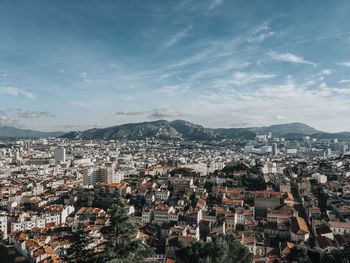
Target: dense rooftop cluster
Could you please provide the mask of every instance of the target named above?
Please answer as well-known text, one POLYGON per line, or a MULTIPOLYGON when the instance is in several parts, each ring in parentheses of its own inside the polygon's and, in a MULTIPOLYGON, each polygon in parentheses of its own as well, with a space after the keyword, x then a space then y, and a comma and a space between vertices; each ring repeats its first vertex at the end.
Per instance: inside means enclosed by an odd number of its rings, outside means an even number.
MULTIPOLYGON (((0 147, 0 235, 5 256, 35 262, 76 262, 66 256, 74 245, 73 236, 80 230, 86 235, 84 246, 99 254, 110 237, 102 228, 113 223, 109 211, 113 204, 119 200, 125 205, 130 222, 134 223, 138 230, 128 237, 153 247, 152 255, 145 259, 151 262, 189 262, 184 253, 192 253, 196 249, 207 250, 221 242, 234 242, 219 239, 228 236, 244 246, 248 252, 244 262, 280 262, 295 260, 302 256, 316 262, 324 260, 332 253, 341 253, 350 249, 350 156, 347 152, 348 142, 335 139, 320 140, 306 136, 301 140, 275 139, 271 133, 259 135, 250 140, 238 140, 192 141, 147 139, 134 141, 126 140, 121 141, 50 139, 2 141, 0 147)), ((229 260, 230 256, 222 255, 223 260, 229 260)), ((218 254, 231 253, 222 251, 218 254)))

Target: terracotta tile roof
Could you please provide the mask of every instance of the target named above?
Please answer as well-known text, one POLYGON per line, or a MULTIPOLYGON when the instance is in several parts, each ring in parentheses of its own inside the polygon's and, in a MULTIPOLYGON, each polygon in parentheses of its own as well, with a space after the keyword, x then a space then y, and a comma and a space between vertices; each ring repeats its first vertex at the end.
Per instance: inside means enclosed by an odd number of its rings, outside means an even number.
POLYGON ((341 228, 343 228, 350 229, 350 223, 342 222, 333 221, 329 221, 328 223, 330 227, 341 228))
POLYGON ((300 231, 305 234, 308 234, 309 232, 308 228, 304 219, 300 217, 296 216, 291 218, 291 228, 293 232, 298 233, 296 232, 300 231))

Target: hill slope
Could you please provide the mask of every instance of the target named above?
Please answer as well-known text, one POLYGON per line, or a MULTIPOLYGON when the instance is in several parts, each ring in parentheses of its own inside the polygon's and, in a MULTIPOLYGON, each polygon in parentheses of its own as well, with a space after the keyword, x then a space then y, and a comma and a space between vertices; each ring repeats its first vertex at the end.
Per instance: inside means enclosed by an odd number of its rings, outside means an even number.
POLYGON ((64 132, 44 132, 27 129, 22 129, 13 127, 5 126, 0 126, 0 137, 3 138, 39 138, 56 137, 60 136, 64 134, 64 132))
POLYGON ((321 131, 317 130, 314 128, 302 123, 298 123, 294 122, 294 123, 281 124, 268 126, 266 127, 252 127, 247 129, 258 134, 266 134, 270 132, 271 132, 274 137, 283 136, 281 135, 288 134, 297 134, 310 135, 318 133, 322 133, 321 131))
POLYGON ((118 140, 122 139, 135 140, 150 138, 156 138, 164 140, 204 140, 237 139, 248 140, 253 139, 258 134, 266 134, 271 132, 274 137, 284 137, 292 140, 301 139, 307 135, 317 139, 331 139, 335 138, 342 139, 350 139, 350 132, 330 133, 319 131, 303 123, 293 123, 274 125, 263 127, 239 128, 218 128, 216 129, 208 128, 182 120, 175 120, 170 122, 165 120, 136 123, 131 123, 104 128, 97 128, 84 131, 72 131, 67 133, 59 132, 42 132, 33 130, 4 126, 0 127, 0 138, 35 138, 58 137, 72 139, 77 139, 92 140, 96 139, 105 140, 118 140))
POLYGON ((77 139, 103 139, 107 140, 118 139, 129 139, 133 140, 149 138, 155 138, 169 140, 173 139, 190 140, 209 140, 230 138, 232 139, 236 138, 243 139, 253 139, 256 134, 245 129, 212 129, 181 120, 177 120, 169 122, 164 120, 160 120, 158 121, 136 123, 132 123, 116 126, 100 129, 93 129, 81 132, 70 132, 62 136, 62 138, 77 139))

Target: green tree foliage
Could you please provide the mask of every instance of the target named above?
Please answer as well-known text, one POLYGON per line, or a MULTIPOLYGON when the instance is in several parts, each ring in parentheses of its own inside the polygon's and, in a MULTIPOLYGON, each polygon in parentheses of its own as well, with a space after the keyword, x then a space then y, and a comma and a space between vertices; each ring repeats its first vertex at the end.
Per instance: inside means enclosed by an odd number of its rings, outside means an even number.
POLYGON ((92 238, 87 231, 84 231, 84 225, 80 224, 77 227, 76 231, 72 234, 71 239, 71 246, 67 249, 66 254, 66 260, 69 262, 77 263, 84 262, 88 262, 92 261, 90 259, 93 254, 92 248, 91 250, 89 247, 90 242, 91 244, 92 238))
POLYGON ((108 212, 110 216, 110 225, 104 229, 105 235, 107 239, 107 243, 105 245, 104 252, 100 254, 96 257, 95 262, 126 263, 143 262, 145 258, 151 256, 153 252, 151 248, 146 244, 143 243, 139 240, 135 240, 131 238, 137 233, 137 228, 130 220, 127 213, 127 209, 119 197, 116 202, 108 212))
POLYGON ((254 191, 259 190, 266 190, 266 184, 264 179, 263 176, 261 176, 257 177, 257 178, 244 175, 242 178, 242 183, 244 187, 248 190, 254 191))
POLYGON ((293 247, 287 257, 288 260, 290 261, 302 263, 312 263, 312 262, 308 256, 307 251, 305 248, 298 246, 294 247, 293 247))
POLYGON ((225 166, 221 171, 228 174, 231 174, 237 171, 247 171, 250 169, 243 163, 236 163, 234 164, 225 166))
POLYGON ((219 236, 213 238, 212 242, 195 241, 192 245, 181 244, 180 248, 176 254, 178 262, 183 263, 223 263, 221 262, 230 263, 245 263, 252 262, 252 255, 247 248, 241 245, 239 241, 235 239, 232 235, 228 235, 224 236, 219 236))
POLYGON ((321 261, 323 263, 350 263, 350 250, 336 249, 331 250, 331 251, 324 254, 321 261))

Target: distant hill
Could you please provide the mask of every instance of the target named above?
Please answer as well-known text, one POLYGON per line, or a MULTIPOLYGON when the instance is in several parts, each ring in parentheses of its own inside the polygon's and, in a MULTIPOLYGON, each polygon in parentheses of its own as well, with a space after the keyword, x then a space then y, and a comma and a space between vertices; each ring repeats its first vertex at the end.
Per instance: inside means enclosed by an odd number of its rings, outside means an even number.
POLYGON ((148 138, 156 138, 164 140, 209 140, 234 139, 249 140, 254 139, 257 134, 263 134, 272 133, 273 137, 284 137, 290 140, 300 140, 307 136, 318 139, 334 139, 334 138, 350 140, 350 132, 328 133, 322 132, 302 123, 291 123, 267 126, 263 127, 237 128, 218 128, 216 129, 208 128, 182 120, 167 121, 163 120, 154 121, 137 123, 131 123, 104 128, 96 128, 83 131, 72 131, 67 133, 59 132, 42 132, 33 130, 16 128, 5 126, 0 127, 0 138, 35 138, 58 137, 72 139, 95 140, 95 139, 106 140, 119 140, 123 139, 132 140, 140 140, 148 138))
POLYGON ((256 133, 253 132, 245 128, 217 128, 219 129, 215 129, 215 131, 219 136, 219 137, 227 139, 252 139, 256 137, 256 133))
POLYGON ((170 121, 162 120, 157 121, 137 123, 131 123, 100 129, 93 129, 81 132, 70 132, 61 136, 62 138, 77 139, 103 139, 107 140, 118 139, 128 139, 133 140, 149 138, 155 138, 169 140, 173 139, 190 140, 209 140, 230 138, 245 139, 253 139, 256 134, 245 129, 212 129, 181 120, 170 121))
POLYGON ((84 131, 73 131, 60 136, 63 138, 88 140, 89 139, 115 140, 124 139, 135 140, 149 138, 155 138, 167 140, 179 139, 182 140, 207 140, 236 139, 249 140, 255 138, 257 134, 266 134, 271 132, 274 137, 284 137, 290 140, 301 140, 306 136, 318 139, 331 139, 335 138, 342 139, 350 139, 350 132, 332 133, 325 133, 303 123, 291 123, 267 126, 263 127, 237 128, 218 128, 216 129, 208 128, 182 120, 168 121, 164 120, 136 123, 131 123, 100 129, 92 129, 84 131))
POLYGON ((294 122, 294 123, 281 124, 268 126, 266 127, 252 127, 247 129, 258 134, 266 134, 270 132, 271 132, 274 137, 279 137, 285 134, 293 134, 312 135, 318 133, 324 133, 321 131, 317 130, 314 128, 302 123, 298 123, 294 122))
POLYGON ((216 139, 218 138, 218 134, 214 130, 209 128, 205 128, 199 125, 194 124, 186 121, 180 120, 176 120, 169 123, 180 135, 181 133, 181 138, 188 140, 211 140, 216 139))
POLYGON ((350 138, 350 132, 346 132, 330 133, 321 132, 311 135, 311 138, 320 139, 334 139, 349 140, 350 138))
POLYGON ((27 129, 22 129, 13 127, 5 126, 0 126, 0 138, 39 138, 56 137, 60 136, 64 134, 64 132, 44 132, 27 129))
POLYGON ((162 139, 181 139, 181 134, 177 130, 172 127, 168 121, 160 120, 159 121, 136 123, 132 123, 104 128, 97 128, 88 130, 81 132, 70 132, 60 137, 72 139, 99 139, 103 140, 122 139, 126 139, 133 140, 147 138, 153 138, 151 137, 162 139))

